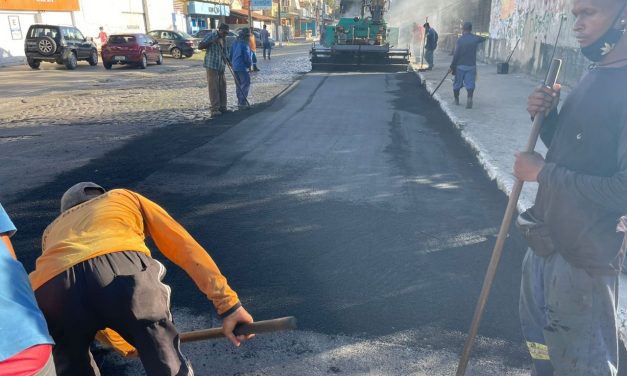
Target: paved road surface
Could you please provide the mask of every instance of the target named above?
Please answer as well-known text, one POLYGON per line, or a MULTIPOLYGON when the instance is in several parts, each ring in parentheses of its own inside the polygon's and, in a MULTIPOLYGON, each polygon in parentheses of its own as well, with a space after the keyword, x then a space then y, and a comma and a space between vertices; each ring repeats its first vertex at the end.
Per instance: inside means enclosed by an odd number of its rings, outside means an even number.
MULTIPOLYGON (((70 183, 88 178, 109 186, 131 187, 162 204, 207 248, 251 312, 258 320, 293 314, 299 318, 299 332, 260 337, 237 351, 222 342, 185 346, 199 375, 317 375, 338 373, 352 375, 453 375, 505 205, 503 196, 486 178, 447 120, 421 88, 415 74, 308 74, 296 88, 264 108, 224 116, 211 127, 167 126, 141 136, 82 167, 61 174, 49 184, 27 191, 10 205, 27 239, 18 241, 18 248, 35 250, 40 232, 54 215, 59 196, 70 183)), ((509 240, 480 333, 484 336, 478 344, 468 375, 524 375, 528 366, 518 327, 517 306, 519 267, 525 245, 516 234, 509 240)), ((184 274, 171 265, 167 281, 173 286, 174 314, 183 331, 216 323, 208 304, 184 274)), ((139 374, 137 362, 126 363, 107 356, 101 365, 108 374, 139 374)))

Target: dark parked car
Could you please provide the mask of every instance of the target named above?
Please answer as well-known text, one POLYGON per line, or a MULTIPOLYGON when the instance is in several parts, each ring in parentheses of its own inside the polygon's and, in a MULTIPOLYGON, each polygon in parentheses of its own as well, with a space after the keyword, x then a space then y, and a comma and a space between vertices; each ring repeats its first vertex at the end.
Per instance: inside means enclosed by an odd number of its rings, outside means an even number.
POLYGON ((102 48, 102 56, 103 64, 106 69, 111 69, 113 64, 134 64, 142 69, 146 68, 149 61, 154 62, 158 65, 163 64, 163 57, 157 41, 154 40, 145 34, 138 33, 132 34, 114 34, 109 37, 106 44, 102 48))
MULTIPOLYGON (((255 28, 253 29, 253 33, 255 36, 256 46, 259 50, 260 47, 262 50, 263 46, 263 43, 261 42, 260 33, 261 29, 257 28, 255 28)), ((274 39, 270 37, 269 40, 271 47, 273 48, 275 47, 275 43, 274 39)), ((241 30, 241 28, 237 30, 241 30)))
POLYGON ((25 52, 28 64, 32 69, 37 69, 42 61, 50 62, 54 62, 65 65, 67 69, 75 69, 79 60, 83 60, 88 61, 90 65, 95 66, 98 62, 98 55, 96 46, 91 38, 85 38, 81 32, 76 28, 71 26, 65 26, 38 24, 34 24, 29 27, 24 44, 25 52))
MULTIPOLYGON (((215 31, 215 29, 203 29, 193 34, 193 37, 197 39, 198 41, 199 42, 203 40, 206 35, 213 31, 215 31)), ((238 34, 230 30, 226 38, 226 48, 230 48, 233 43, 236 39, 238 34)))
POLYGON ((167 30, 155 30, 148 32, 149 36, 157 41, 163 54, 169 54, 173 57, 179 59, 184 57, 191 57, 198 48, 198 40, 195 38, 184 32, 167 30))

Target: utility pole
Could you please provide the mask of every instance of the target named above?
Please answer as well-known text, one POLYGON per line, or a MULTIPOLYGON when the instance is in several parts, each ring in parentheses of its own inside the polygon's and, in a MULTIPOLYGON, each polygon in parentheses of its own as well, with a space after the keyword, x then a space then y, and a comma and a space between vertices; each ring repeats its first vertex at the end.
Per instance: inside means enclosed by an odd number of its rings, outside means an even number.
POLYGON ((150 22, 149 11, 148 1, 146 0, 142 0, 142 4, 143 12, 145 27, 146 28, 145 32, 147 32, 151 30, 151 26, 150 22))
POLYGON ((253 26, 252 9, 252 4, 253 0, 249 0, 248 2, 249 8, 248 10, 249 26, 251 34, 252 34, 253 30, 253 26))
POLYGON ((279 47, 282 47, 282 38, 280 34, 279 33, 280 28, 282 28, 281 21, 281 7, 282 9, 281 1, 283 0, 277 0, 278 4, 277 20, 276 31, 276 38, 278 39, 279 47))

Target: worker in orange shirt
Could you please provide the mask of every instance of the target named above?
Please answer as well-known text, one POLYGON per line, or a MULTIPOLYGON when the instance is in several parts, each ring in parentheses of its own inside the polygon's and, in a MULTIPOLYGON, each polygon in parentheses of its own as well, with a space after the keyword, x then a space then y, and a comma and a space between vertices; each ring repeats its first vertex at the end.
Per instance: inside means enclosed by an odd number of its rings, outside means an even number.
POLYGON ((251 51, 252 63, 252 67, 249 72, 255 72, 259 71, 259 70, 257 66, 256 45, 256 39, 254 32, 250 32, 249 42, 249 46, 251 51))
POLYGON ((37 301, 46 319, 50 332, 56 344, 53 351, 58 376, 92 376, 100 374, 88 348, 98 332, 98 339, 105 339, 125 352, 138 354, 148 375, 194 375, 190 363, 181 352, 179 334, 173 323, 170 308, 170 288, 161 282, 166 268, 153 258, 144 240, 149 235, 163 255, 186 271, 199 288, 213 303, 218 314, 222 317, 224 334, 237 346, 252 336, 234 336, 233 330, 238 323, 249 323, 254 320, 241 304, 237 295, 231 288, 208 253, 160 206, 137 193, 124 189, 115 189, 108 192, 95 183, 83 182, 75 185, 65 192, 61 200, 61 215, 46 228, 42 240, 43 254, 37 259, 35 270, 30 276, 37 301))

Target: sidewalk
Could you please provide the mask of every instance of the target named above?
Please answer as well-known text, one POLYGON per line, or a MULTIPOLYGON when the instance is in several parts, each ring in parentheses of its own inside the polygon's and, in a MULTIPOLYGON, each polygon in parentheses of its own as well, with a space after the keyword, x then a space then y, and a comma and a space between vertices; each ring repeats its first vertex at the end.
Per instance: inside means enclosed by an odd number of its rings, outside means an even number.
MULTIPOLYGON (((525 74, 519 73, 503 75, 496 74, 496 64, 478 63, 478 78, 473 100, 473 109, 465 109, 466 91, 462 89, 459 106, 455 106, 452 88, 452 78, 450 74, 434 96, 451 120, 460 129, 461 137, 475 150, 478 159, 490 178, 495 180, 499 188, 509 196, 515 180, 512 174, 515 152, 524 150, 530 133, 532 123, 526 109, 527 97, 541 82, 525 74)), ((449 53, 436 53, 433 70, 418 73, 430 94, 435 89, 447 72, 453 57, 449 53)), ((627 289, 619 289, 619 327, 623 344, 627 346, 627 289)), ((518 205, 518 210, 522 211, 532 206, 537 192, 537 183, 525 183, 518 205)), ((542 141, 539 139, 535 150, 545 156, 547 150, 542 141)), ((620 276, 620 285, 627 286, 627 276, 624 271, 620 276)), ((568 93, 568 88, 562 87, 561 100, 562 104, 568 93)), ((414 65, 414 70, 418 70, 418 65, 414 65)))

